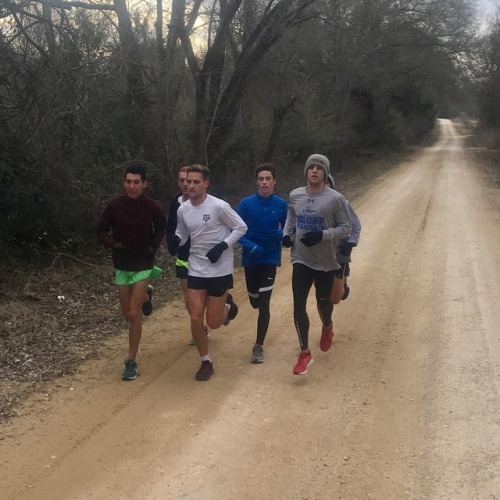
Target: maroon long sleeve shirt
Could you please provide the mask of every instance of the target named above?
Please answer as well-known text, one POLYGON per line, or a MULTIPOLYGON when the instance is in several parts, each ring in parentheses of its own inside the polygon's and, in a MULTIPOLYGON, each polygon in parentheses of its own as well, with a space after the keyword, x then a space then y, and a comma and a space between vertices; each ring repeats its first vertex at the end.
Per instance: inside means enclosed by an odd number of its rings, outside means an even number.
POLYGON ((155 249, 157 249, 165 236, 166 224, 166 218, 159 206, 155 201, 144 195, 137 199, 132 199, 125 194, 121 194, 110 201, 103 213, 97 227, 97 236, 100 242, 107 248, 113 248, 113 264, 116 269, 127 271, 140 271, 150 269, 154 266, 155 249), (121 244, 124 248, 115 248, 117 243, 121 244))

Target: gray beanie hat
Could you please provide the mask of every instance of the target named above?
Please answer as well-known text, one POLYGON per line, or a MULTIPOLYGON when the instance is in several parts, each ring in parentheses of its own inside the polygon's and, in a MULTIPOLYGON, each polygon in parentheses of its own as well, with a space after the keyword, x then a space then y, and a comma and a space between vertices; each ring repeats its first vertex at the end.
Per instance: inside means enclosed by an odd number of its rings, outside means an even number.
POLYGON ((330 186, 333 190, 335 184, 333 176, 331 174, 329 175, 328 176, 326 182, 328 184, 330 184, 330 186))
POLYGON ((305 164, 304 170, 304 174, 307 178, 307 172, 308 168, 312 165, 316 165, 320 167, 324 170, 325 174, 325 182, 330 172, 329 167, 330 163, 329 159, 325 156, 320 154, 312 154, 307 160, 305 164))

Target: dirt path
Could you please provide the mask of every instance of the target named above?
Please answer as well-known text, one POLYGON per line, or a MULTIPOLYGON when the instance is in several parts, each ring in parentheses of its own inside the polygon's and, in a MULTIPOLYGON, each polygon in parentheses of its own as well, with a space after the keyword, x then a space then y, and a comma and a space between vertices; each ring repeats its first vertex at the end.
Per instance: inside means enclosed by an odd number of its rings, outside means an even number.
MULTIPOLYGON (((292 326, 291 273, 287 251, 273 295, 272 323, 266 347, 266 363, 257 366, 249 363, 257 316, 246 300, 242 274, 238 274, 234 295, 241 305, 237 320, 211 335, 211 348, 216 374, 207 384, 193 381, 198 362, 195 349, 188 346, 188 321, 180 303, 169 304, 147 320, 140 360, 141 375, 136 382, 124 383, 119 380, 125 338, 116 339, 107 345, 101 361, 86 364, 77 377, 60 381, 48 394, 35 397, 5 430, 0 445, 0 490, 3 499, 218 499, 449 499, 500 499, 500 269, 499 190, 488 186, 477 167, 470 162, 452 123, 442 120, 440 141, 381 179, 354 204, 363 224, 362 244, 355 250, 350 298, 335 309, 335 345, 328 354, 313 348, 315 362, 305 377, 291 375, 297 351, 297 339, 292 326)), ((313 345, 319 342, 320 325, 310 300, 313 345)))

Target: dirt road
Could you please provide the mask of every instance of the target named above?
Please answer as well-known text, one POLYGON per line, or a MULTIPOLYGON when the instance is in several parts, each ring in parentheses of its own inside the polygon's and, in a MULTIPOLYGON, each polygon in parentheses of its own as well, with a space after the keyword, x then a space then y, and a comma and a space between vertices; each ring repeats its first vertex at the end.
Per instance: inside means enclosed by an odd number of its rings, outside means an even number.
MULTIPOLYGON (((182 499, 186 500, 265 499, 500 499, 500 205, 498 188, 490 186, 469 158, 451 121, 442 120, 440 141, 382 178, 353 203, 363 223, 361 246, 355 250, 350 298, 335 309, 335 343, 328 354, 313 347, 314 362, 306 376, 291 375, 298 347, 292 324, 291 275, 288 251, 273 294, 271 326, 264 365, 249 364, 257 316, 246 300, 242 274, 237 274, 234 295, 241 305, 239 317, 227 327, 212 333, 210 343, 216 374, 207 384, 193 381, 198 362, 195 349, 189 346, 188 320, 180 302, 159 309, 147 320, 140 358, 141 377, 127 384, 119 380, 125 339, 115 339, 106 346, 101 361, 86 364, 76 378, 62 380, 45 395, 38 395, 4 431, 0 446, 0 496, 4 499, 182 499)), ((311 300, 312 346, 319 344, 320 325, 311 300)))

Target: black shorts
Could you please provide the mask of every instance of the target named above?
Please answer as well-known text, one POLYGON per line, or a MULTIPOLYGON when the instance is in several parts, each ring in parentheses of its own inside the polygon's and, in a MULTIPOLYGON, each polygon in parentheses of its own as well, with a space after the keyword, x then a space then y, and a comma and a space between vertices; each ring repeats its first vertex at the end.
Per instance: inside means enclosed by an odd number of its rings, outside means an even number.
POLYGON ((334 271, 334 273, 335 277, 343 279, 349 276, 350 274, 350 267, 349 262, 339 263, 340 267, 341 265, 340 269, 334 271))
POLYGON ((225 276, 205 278, 206 277, 197 277, 188 275, 187 279, 188 289, 206 290, 209 296, 220 297, 229 289, 233 288, 233 276, 231 274, 225 276))
POLYGON ((271 291, 274 285, 277 267, 276 265, 255 265, 257 266, 246 267, 244 268, 246 281, 247 290, 250 297, 258 297, 258 294, 267 291, 271 291))

